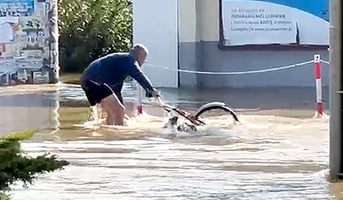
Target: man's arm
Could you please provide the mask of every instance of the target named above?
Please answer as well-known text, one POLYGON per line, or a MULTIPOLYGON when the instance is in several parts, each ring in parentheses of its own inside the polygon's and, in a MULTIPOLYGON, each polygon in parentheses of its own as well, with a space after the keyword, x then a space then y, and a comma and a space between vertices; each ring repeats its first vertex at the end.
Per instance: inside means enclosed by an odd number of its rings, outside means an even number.
POLYGON ((151 91, 156 91, 148 77, 145 75, 138 65, 138 63, 133 60, 132 62, 131 60, 129 67, 128 65, 129 70, 128 71, 130 76, 134 79, 149 93, 153 92, 151 91))

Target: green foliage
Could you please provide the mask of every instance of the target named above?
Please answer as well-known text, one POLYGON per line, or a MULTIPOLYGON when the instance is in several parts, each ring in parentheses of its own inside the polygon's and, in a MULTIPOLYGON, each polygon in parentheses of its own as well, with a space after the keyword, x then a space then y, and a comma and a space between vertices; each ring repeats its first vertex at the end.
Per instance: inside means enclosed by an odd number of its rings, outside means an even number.
MULTIPOLYGON (((8 141, 16 141, 27 140, 34 136, 34 135, 36 131, 34 130, 26 130, 28 131, 18 132, 13 132, 2 138, 0 138, 0 142, 1 142, 8 141)), ((0 143, 0 147, 1 147, 1 143, 0 143)))
POLYGON ((131 44, 132 36, 132 6, 130 0, 58 0, 59 26, 59 32, 60 64, 62 72, 81 72, 90 62, 99 57, 114 51, 127 51, 131 44))
MULTIPOLYGON (((57 160, 56 155, 50 155, 46 154, 38 156, 34 158, 24 155, 20 147, 20 141, 28 139, 34 135, 35 131, 24 131, 10 134, 0 139, 0 191, 4 192, 5 191, 9 190, 10 185, 17 181, 22 181, 26 185, 31 184, 36 174, 41 174, 47 172, 51 172, 60 169, 69 164, 66 160, 57 160)), ((5 198, 4 193, 0 193, 0 199, 5 198)))
POLYGON ((0 192, 0 200, 10 200, 10 196, 4 193, 0 192))

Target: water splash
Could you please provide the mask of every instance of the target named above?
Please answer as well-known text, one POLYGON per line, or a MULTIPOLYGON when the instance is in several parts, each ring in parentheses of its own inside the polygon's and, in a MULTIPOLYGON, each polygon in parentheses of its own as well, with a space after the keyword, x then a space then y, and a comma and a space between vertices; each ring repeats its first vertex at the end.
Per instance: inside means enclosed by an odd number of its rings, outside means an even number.
MULTIPOLYGON (((126 120, 127 126, 123 127, 96 127, 99 122, 100 117, 96 118, 95 111, 90 112, 89 120, 82 121, 79 128, 71 126, 88 117, 84 115, 85 112, 75 108, 69 108, 67 114, 60 114, 61 130, 54 135, 60 136, 60 140, 46 141, 42 134, 40 141, 34 142, 25 142, 21 145, 27 153, 32 156, 39 155, 45 152, 57 153, 60 158, 69 160, 72 164, 64 170, 39 176, 34 185, 24 190, 19 186, 15 186, 11 196, 13 200, 35 199, 36 200, 59 199, 91 200, 114 199, 258 199, 330 199, 334 196, 340 196, 343 187, 327 183, 323 174, 328 168, 328 160, 329 124, 328 119, 279 117, 271 115, 239 114, 240 123, 236 124, 226 115, 206 117, 207 126, 199 127, 198 132, 177 132, 173 135, 172 130, 162 128, 168 117, 166 113, 161 116, 153 116, 146 113, 142 115, 126 120)), ((9 120, 15 125, 25 122, 16 116, 9 120)), ((14 112, 10 109, 6 115, 14 112)), ((34 114, 38 113, 37 107, 34 114)), ((202 91, 201 96, 205 95, 202 91)))

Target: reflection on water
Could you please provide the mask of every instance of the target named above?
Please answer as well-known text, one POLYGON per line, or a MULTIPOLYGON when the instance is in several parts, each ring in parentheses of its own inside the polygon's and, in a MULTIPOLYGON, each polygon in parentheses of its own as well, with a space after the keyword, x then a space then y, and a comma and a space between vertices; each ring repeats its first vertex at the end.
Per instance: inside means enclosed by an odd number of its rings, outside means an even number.
POLYGON ((29 129, 55 130, 59 127, 58 115, 59 101, 46 98, 39 94, 17 94, 19 95, 4 96, 0 96, 0 108, 1 112, 0 119, 0 136, 13 131, 17 131, 29 129))
MULTIPOLYGON (((13 200, 33 199, 37 200, 54 199, 59 200, 76 199, 80 200, 95 199, 234 199, 332 199, 341 197, 342 188, 340 184, 329 184, 325 179, 323 173, 328 167, 328 119, 312 119, 313 111, 298 110, 296 114, 288 110, 277 117, 269 114, 275 111, 265 113, 253 112, 239 112, 241 123, 233 125, 233 120, 226 115, 206 117, 207 126, 201 127, 198 133, 189 133, 179 132, 173 136, 171 130, 161 128, 165 121, 162 111, 154 106, 144 105, 147 115, 127 121, 130 126, 115 129, 105 128, 90 131, 74 125, 85 121, 88 117, 88 109, 82 92, 78 86, 60 86, 57 92, 46 92, 13 96, 0 96, 1 122, 1 134, 14 130, 20 130, 28 128, 35 128, 40 130, 36 137, 23 144, 24 149, 32 155, 37 155, 46 152, 56 153, 61 157, 70 161, 71 165, 64 170, 43 175, 28 189, 23 189, 20 184, 13 187, 13 200), (302 117, 294 118, 286 117, 287 113, 302 117)), ((194 93, 189 96, 182 92, 174 93, 171 89, 164 92, 171 103, 190 108, 195 107, 213 99, 213 94, 202 93, 199 97, 194 93)), ((263 106, 250 104, 240 104, 236 101, 232 101, 236 108, 255 108, 263 106)), ((134 88, 127 87, 125 91, 127 99, 134 98, 134 88)), ((277 107, 275 103, 267 105, 272 108, 277 107)), ((302 109, 300 102, 295 109, 302 109)), ((239 102, 249 101, 245 99, 239 102)))

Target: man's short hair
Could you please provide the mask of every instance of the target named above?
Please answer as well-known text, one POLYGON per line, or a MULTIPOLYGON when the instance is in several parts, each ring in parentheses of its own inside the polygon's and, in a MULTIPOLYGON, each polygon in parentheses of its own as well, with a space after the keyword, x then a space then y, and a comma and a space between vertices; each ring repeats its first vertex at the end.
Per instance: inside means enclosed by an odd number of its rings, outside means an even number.
POLYGON ((142 51, 146 53, 147 55, 149 53, 147 48, 142 44, 137 43, 139 44, 134 44, 132 48, 132 50, 135 54, 137 51, 142 51))

